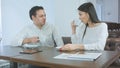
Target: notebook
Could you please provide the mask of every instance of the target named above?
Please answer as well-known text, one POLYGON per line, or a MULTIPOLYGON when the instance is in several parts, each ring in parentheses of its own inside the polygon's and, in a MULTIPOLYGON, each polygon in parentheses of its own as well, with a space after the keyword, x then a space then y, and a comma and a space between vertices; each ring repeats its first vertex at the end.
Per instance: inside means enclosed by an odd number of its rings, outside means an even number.
POLYGON ((53 58, 57 59, 61 59, 74 60, 80 60, 93 61, 97 59, 101 54, 102 56, 102 53, 90 53, 86 52, 83 54, 79 54, 78 52, 74 54, 71 54, 63 53, 57 56, 53 57, 53 58))

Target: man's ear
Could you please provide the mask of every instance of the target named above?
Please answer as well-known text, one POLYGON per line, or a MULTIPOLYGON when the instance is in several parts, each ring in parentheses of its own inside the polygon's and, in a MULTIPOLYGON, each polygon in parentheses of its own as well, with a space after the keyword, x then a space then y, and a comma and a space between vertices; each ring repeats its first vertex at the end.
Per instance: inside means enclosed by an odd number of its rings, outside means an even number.
POLYGON ((36 17, 32 15, 32 20, 36 19, 34 18, 36 17))

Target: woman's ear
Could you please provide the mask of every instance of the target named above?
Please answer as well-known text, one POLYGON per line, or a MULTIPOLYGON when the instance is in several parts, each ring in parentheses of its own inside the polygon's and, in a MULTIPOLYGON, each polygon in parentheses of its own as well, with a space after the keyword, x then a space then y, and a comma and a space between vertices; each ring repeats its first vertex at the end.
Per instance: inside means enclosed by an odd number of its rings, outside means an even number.
POLYGON ((90 17, 88 13, 86 13, 88 19, 90 19, 90 17))
POLYGON ((91 21, 90 16, 88 13, 86 14, 88 21, 91 21))

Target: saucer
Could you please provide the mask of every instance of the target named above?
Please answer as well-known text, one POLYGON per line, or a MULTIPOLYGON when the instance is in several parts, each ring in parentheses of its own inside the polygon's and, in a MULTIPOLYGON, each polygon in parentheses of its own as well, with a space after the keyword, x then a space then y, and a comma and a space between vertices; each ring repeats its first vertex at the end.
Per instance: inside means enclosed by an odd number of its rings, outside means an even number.
POLYGON ((23 46, 23 47, 30 48, 37 48, 39 46, 37 45, 33 44, 35 45, 31 44, 26 44, 24 45, 23 46))

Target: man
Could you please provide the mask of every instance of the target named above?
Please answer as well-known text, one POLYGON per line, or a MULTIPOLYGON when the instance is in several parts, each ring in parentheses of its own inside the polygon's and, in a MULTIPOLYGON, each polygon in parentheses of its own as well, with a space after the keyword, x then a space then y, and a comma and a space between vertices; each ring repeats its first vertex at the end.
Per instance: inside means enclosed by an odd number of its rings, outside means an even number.
MULTIPOLYGON (((35 46, 34 45, 43 46, 54 47, 56 42, 57 47, 58 46, 62 46, 63 44, 63 42, 56 29, 53 25, 46 23, 46 15, 43 7, 41 6, 35 6, 31 8, 29 12, 30 18, 33 22, 33 24, 26 27, 22 29, 20 33, 19 32, 13 41, 12 40, 12 45, 15 46, 23 46, 27 44, 29 45, 27 46, 31 45, 35 46)), ((39 67, 31 65, 29 65, 29 68, 45 68, 43 67, 39 67)))
POLYGON ((58 46, 64 45, 63 44, 63 42, 56 29, 53 25, 46 23, 46 15, 43 7, 41 6, 35 6, 31 8, 29 12, 30 18, 33 22, 33 24, 28 26, 24 28, 23 28, 21 32, 17 34, 16 38, 13 40, 12 45, 15 46, 21 46, 27 44, 31 45, 46 46, 54 47, 56 42, 57 47, 58 46))

